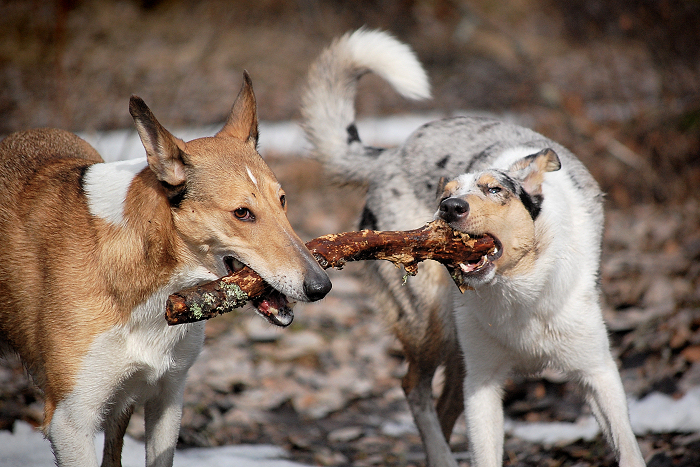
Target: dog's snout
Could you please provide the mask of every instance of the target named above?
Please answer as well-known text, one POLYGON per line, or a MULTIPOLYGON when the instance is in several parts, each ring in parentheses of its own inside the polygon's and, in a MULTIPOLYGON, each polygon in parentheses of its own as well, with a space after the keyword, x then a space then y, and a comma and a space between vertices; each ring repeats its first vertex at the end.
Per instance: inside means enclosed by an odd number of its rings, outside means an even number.
POLYGON ((448 223, 457 221, 467 216, 469 212, 469 204, 461 198, 452 197, 444 199, 440 204, 439 209, 439 217, 448 223))
POLYGON ((318 271, 312 270, 305 277, 303 285, 304 292, 309 301, 316 301, 322 299, 331 290, 332 286, 331 282, 326 273, 319 269, 318 271))

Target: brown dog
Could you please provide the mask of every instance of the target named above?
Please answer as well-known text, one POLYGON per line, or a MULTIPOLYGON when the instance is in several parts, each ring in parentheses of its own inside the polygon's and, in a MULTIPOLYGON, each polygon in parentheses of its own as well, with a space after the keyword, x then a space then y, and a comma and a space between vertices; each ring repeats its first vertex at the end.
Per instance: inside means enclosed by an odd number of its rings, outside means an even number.
POLYGON ((96 431, 105 429, 104 466, 121 466, 122 439, 135 403, 145 403, 146 465, 171 466, 179 430, 182 398, 187 372, 203 345, 204 323, 168 327, 164 318, 165 300, 174 291, 221 277, 244 263, 256 271, 279 292, 260 308, 273 323, 280 324, 275 312, 287 306, 284 296, 303 301, 320 300, 331 288, 330 282, 287 221, 285 193, 256 149, 258 133, 255 99, 248 74, 224 127, 216 136, 184 142, 164 129, 141 99, 132 96, 129 108, 146 152, 146 158, 104 164, 95 150, 75 135, 56 129, 33 130, 8 136, 0 145, 0 341, 18 353, 45 395, 44 432, 50 440, 59 466, 98 466, 93 440, 96 431))

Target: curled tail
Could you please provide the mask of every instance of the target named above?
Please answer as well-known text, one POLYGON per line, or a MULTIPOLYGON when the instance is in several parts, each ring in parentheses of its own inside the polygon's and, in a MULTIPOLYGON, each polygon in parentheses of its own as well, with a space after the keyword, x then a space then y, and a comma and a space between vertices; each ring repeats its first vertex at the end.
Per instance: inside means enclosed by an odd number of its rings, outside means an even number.
POLYGON ((322 162, 330 169, 342 175, 348 180, 366 180, 371 168, 368 160, 361 160, 368 152, 360 141, 355 124, 355 101, 357 82, 364 73, 373 72, 387 81, 403 96, 413 99, 430 98, 430 88, 426 73, 411 48, 387 33, 375 30, 360 29, 337 39, 323 51, 310 68, 306 89, 302 98, 302 113, 304 130, 313 147, 312 156, 322 162))

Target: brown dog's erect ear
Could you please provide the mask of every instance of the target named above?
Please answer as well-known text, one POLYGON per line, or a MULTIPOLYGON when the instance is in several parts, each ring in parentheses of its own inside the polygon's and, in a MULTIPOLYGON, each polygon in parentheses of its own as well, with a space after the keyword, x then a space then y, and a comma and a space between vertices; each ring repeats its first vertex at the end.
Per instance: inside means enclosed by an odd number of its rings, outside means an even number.
POLYGON ((184 142, 174 136, 159 123, 151 111, 142 99, 136 96, 131 96, 129 110, 134 120, 136 128, 146 152, 149 166, 155 173, 159 180, 175 187, 183 184, 186 180, 183 157, 184 142))
POLYGON ((558 171, 561 167, 561 163, 559 158, 555 151, 550 148, 545 148, 539 152, 525 157, 512 164, 509 170, 515 179, 521 181, 522 185, 526 192, 532 195, 541 194, 541 186, 544 179, 544 174, 548 172, 558 171))
POLYGON ((223 128, 218 132, 216 136, 225 136, 234 137, 253 144, 257 146, 258 138, 258 124, 256 108, 256 102, 250 77, 245 70, 243 74, 244 81, 241 89, 232 107, 231 111, 223 128))

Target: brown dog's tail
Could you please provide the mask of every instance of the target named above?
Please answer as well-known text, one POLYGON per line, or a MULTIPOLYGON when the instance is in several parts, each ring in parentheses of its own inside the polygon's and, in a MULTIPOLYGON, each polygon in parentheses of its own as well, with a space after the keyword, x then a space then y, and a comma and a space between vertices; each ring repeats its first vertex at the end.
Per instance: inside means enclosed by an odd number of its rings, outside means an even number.
POLYGON ((361 144, 355 123, 355 111, 354 104, 358 79, 365 73, 372 72, 384 78, 403 96, 413 99, 430 98, 430 87, 426 73, 411 48, 385 32, 363 28, 336 39, 317 59, 310 68, 306 89, 302 98, 302 114, 305 133, 312 145, 312 156, 347 180, 366 181, 365 172, 372 171, 365 157, 370 149, 361 144))

